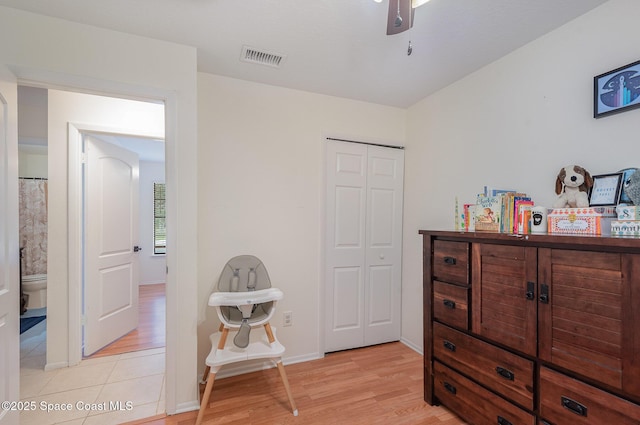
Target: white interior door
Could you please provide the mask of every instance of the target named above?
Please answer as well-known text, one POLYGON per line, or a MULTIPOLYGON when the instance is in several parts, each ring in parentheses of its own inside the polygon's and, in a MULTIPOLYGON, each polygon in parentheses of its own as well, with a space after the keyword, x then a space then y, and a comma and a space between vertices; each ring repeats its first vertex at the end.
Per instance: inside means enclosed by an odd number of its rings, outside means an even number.
POLYGON ((364 345, 364 311, 365 251, 367 150, 365 145, 332 141, 326 141, 326 219, 325 254, 326 322, 325 351, 332 351, 364 345))
MULTIPOLYGON (((18 212, 18 176, 17 165, 18 161, 17 144, 17 87, 15 78, 4 66, 0 66, 0 401, 19 402, 19 352, 20 348, 19 331, 19 281, 18 212)), ((0 410, 0 425, 13 425, 19 423, 19 414, 17 410, 6 409, 4 403, 0 410)))
POLYGON ((399 149, 328 140, 326 147, 325 295, 326 299, 325 348, 327 352, 398 340, 400 336, 401 300, 401 252, 404 152, 399 149))
POLYGON ((402 236, 403 187, 404 165, 404 151, 400 149, 368 146, 367 200, 365 274, 366 281, 365 324, 365 345, 372 345, 401 339, 401 282, 402 236))
POLYGON ((138 283, 139 277, 138 246, 138 194, 139 172, 138 158, 135 153, 106 142, 87 136, 85 140, 86 165, 85 170, 85 259, 84 292, 85 319, 84 334, 84 356, 90 355, 136 328, 138 324, 138 283))

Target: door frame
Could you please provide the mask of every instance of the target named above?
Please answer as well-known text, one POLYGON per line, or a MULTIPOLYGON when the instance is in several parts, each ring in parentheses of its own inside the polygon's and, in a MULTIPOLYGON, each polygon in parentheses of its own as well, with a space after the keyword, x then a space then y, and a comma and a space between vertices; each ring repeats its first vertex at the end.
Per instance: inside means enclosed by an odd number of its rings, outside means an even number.
MULTIPOLYGON (((129 129, 123 129, 115 127, 109 127, 69 122, 68 127, 68 212, 69 250, 68 254, 69 264, 69 365, 77 365, 82 359, 82 317, 83 253, 84 247, 82 230, 84 221, 83 204, 83 174, 82 170, 83 160, 83 138, 85 134, 92 133, 120 134, 134 137, 155 138, 164 138, 164 134, 160 135, 155 133, 133 132, 129 129)), ((169 324, 167 320, 167 333, 169 324)))

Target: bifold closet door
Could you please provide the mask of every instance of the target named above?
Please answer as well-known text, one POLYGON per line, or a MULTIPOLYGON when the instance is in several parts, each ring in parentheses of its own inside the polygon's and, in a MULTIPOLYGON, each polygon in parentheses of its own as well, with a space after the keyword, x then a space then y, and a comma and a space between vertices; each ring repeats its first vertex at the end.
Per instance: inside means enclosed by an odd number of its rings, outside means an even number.
POLYGON ((362 144, 327 140, 326 148, 325 275, 325 352, 333 351, 399 340, 400 336, 402 215, 404 155, 403 150, 362 144))

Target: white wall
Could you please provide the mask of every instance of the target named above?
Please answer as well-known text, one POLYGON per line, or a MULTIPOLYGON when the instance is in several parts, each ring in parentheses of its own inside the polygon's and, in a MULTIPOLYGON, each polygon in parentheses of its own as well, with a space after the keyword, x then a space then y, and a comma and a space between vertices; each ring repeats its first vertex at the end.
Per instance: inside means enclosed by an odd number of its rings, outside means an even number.
POLYGON ((208 337, 218 324, 213 308, 207 308, 207 301, 225 263, 234 255, 253 254, 262 259, 274 284, 286 293, 274 322, 281 340, 286 347, 285 362, 305 360, 321 355, 320 326, 323 316, 320 295, 322 250, 324 136, 339 135, 351 140, 378 141, 403 145, 405 138, 405 110, 325 96, 206 74, 199 74, 199 147, 198 151, 199 187, 198 223, 199 241, 197 252, 199 257, 199 365, 202 370, 204 358, 210 348, 208 337), (281 313, 287 310, 293 311, 293 327, 281 328, 281 313))
POLYGON ((559 168, 571 164, 582 165, 593 174, 614 172, 624 167, 640 167, 640 145, 637 134, 640 109, 600 119, 593 119, 593 77, 600 74, 640 59, 635 24, 640 13, 640 3, 635 0, 611 0, 603 5, 416 104, 409 109, 406 164, 403 290, 403 337, 422 345, 422 301, 414 295, 421 292, 422 278, 421 240, 418 236, 418 229, 453 229, 454 197, 471 202, 484 185, 505 186, 528 192, 539 205, 550 206, 555 198, 554 185, 559 168))
POLYGON ((161 162, 140 161, 140 177, 139 184, 140 196, 139 211, 140 215, 139 226, 139 233, 141 246, 142 250, 139 254, 140 266, 140 285, 148 284, 165 283, 166 277, 166 255, 153 255, 153 183, 164 183, 165 179, 165 164, 161 162))
MULTIPOLYGON (((167 395, 166 406, 169 413, 198 407, 196 364, 196 288, 197 260, 192 251, 197 242, 196 219, 197 192, 196 83, 196 48, 189 47, 97 28, 7 8, 0 6, 0 64, 6 64, 20 80, 104 93, 115 93, 166 101, 167 185, 167 196, 173 199, 168 206, 168 239, 167 314, 168 318, 167 351, 167 395)), ((55 248, 61 252, 67 252, 66 232, 67 222, 58 215, 51 224, 60 243, 55 248)), ((66 181, 66 173, 61 170, 56 171, 49 167, 50 189, 62 194, 61 188, 53 183, 66 181)), ((64 279, 66 263, 56 264, 56 279, 64 279)), ((55 351, 54 355, 65 359, 69 353, 55 351)), ((58 325, 68 319, 63 316, 58 325)), ((17 157, 8 160, 17 162, 17 157)))

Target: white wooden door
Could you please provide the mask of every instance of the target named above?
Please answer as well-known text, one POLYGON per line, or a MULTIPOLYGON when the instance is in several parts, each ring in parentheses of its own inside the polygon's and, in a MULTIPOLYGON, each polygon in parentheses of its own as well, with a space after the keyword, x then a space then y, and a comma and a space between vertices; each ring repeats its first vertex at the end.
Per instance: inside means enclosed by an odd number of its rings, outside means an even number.
MULTIPOLYGON (((17 165, 18 161, 17 142, 17 86, 15 78, 4 66, 0 66, 0 402, 19 402, 19 352, 20 348, 19 331, 19 286, 18 207, 18 174, 17 165)), ((0 425, 13 425, 19 423, 19 412, 17 408, 7 409, 4 403, 0 409, 0 425)))
POLYGON ((85 207, 85 259, 84 292, 85 318, 83 355, 90 355, 136 328, 138 324, 138 281, 139 277, 138 244, 138 194, 139 172, 138 158, 135 153, 88 136, 84 138, 86 158, 84 203, 85 207))
POLYGON ((403 188, 404 164, 404 151, 400 149, 368 146, 367 200, 365 274, 366 281, 365 324, 365 345, 371 345, 400 339, 401 329, 401 282, 402 236, 403 188))
POLYGON ((401 276, 401 252, 403 185, 403 150, 329 140, 326 149, 325 293, 326 300, 325 347, 326 352, 398 340, 400 336, 401 276))

